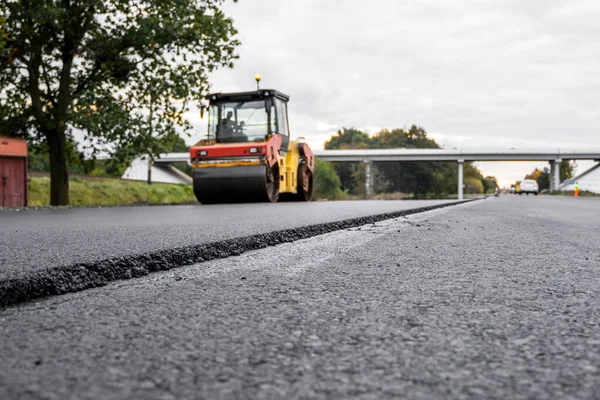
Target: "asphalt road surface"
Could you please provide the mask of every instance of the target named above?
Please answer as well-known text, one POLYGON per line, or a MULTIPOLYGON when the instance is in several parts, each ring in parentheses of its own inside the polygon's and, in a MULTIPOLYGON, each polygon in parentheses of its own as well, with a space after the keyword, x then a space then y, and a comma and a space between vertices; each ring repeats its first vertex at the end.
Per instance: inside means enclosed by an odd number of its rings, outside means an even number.
POLYGON ((226 399, 372 399, 395 398, 485 399, 600 398, 600 203, 599 199, 502 196, 322 235, 125 281, 116 281, 102 287, 33 301, 0 310, 0 399, 62 399, 67 398, 164 399, 187 398, 226 399))
POLYGON ((35 269, 93 261, 133 254, 142 254, 159 250, 198 244, 315 224, 446 203, 451 201, 346 201, 338 202, 284 203, 269 204, 263 203, 227 205, 209 205, 95 208, 17 211, 0 212, 0 277, 12 278, 35 269))
POLYGON ((260 248, 301 239, 332 231, 387 219, 429 208, 453 205, 454 201, 357 201, 359 202, 252 204, 175 207, 146 207, 10 212, 0 214, 0 307, 41 297, 97 287, 118 279, 126 279, 217 258, 222 258, 260 248))

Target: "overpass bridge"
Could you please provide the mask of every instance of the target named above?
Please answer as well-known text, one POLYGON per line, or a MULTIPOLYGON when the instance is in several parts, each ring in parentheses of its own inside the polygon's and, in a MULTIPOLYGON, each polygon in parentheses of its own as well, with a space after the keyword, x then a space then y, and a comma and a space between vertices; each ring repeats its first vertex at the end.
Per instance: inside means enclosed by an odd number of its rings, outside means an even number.
MULTIPOLYGON (((564 160, 592 160, 600 162, 600 148, 540 150, 533 149, 521 150, 514 149, 506 150, 493 150, 455 149, 451 150, 439 149, 375 149, 353 150, 313 150, 315 156, 323 161, 336 162, 364 162, 366 167, 366 192, 371 194, 372 186, 372 178, 371 167, 373 162, 404 162, 435 161, 456 162, 458 169, 458 198, 463 200, 463 188, 464 162, 489 161, 521 161, 546 162, 550 164, 551 174, 550 191, 558 190, 560 183, 560 162, 564 160)), ((157 168, 157 173, 164 173, 173 169, 170 164, 178 162, 184 162, 191 163, 189 153, 162 153, 159 158, 153 160, 153 166, 137 158, 123 176, 124 179, 146 180, 148 175, 148 169, 157 168)), ((178 175, 175 171, 170 174, 178 175)))

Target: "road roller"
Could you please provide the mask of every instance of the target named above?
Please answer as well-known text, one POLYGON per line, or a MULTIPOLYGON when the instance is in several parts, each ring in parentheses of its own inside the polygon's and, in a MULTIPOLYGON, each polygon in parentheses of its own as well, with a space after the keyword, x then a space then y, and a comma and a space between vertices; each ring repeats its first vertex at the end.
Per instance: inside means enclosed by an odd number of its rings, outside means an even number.
POLYGON ((208 103, 201 108, 202 119, 205 111, 208 107, 208 135, 190 148, 194 192, 199 202, 205 204, 251 202, 307 201, 311 199, 313 187, 313 176, 315 161, 312 151, 302 138, 290 141, 290 133, 287 108, 289 97, 278 90, 259 88, 260 75, 256 75, 257 90, 248 92, 228 93, 214 93, 205 97, 208 103))

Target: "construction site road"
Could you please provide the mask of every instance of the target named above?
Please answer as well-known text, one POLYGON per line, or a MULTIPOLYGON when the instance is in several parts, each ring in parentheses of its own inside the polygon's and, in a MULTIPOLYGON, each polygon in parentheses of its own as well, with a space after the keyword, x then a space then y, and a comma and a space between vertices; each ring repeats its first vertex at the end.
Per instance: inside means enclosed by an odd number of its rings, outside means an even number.
POLYGON ((137 278, 117 281, 98 288, 33 301, 0 310, 0 399, 100 399, 281 399, 542 399, 547 398, 594 399, 600 392, 600 200, 587 198, 502 196, 338 231, 137 278))
POLYGON ((33 210, 0 213, 0 307, 44 296, 64 293, 99 286, 113 280, 145 275, 156 270, 164 270, 201 261, 233 255, 252 249, 313 236, 317 234, 397 216, 415 209, 453 204, 453 201, 345 201, 298 203, 168 206, 33 210))

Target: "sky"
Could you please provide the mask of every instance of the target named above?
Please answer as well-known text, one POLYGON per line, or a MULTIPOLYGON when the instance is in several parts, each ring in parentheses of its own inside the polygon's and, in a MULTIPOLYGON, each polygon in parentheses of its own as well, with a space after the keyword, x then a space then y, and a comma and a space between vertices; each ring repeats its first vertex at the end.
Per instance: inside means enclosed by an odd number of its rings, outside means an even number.
MULTIPOLYGON (((443 148, 482 149, 548 149, 600 147, 600 0, 462 0, 342 0, 241 0, 225 2, 224 10, 234 21, 241 43, 234 69, 220 69, 211 76, 212 90, 216 92, 251 90, 255 89, 254 74, 262 74, 261 88, 276 89, 290 95, 289 116, 292 137, 304 136, 313 149, 321 149, 325 141, 343 127, 360 129, 371 134, 383 128, 404 128, 414 124, 423 127, 443 148)), ((547 163, 512 163, 478 163, 484 175, 496 175, 502 187, 521 179, 536 167, 543 168, 547 163)), ((188 116, 196 133, 188 142, 193 143, 206 133, 206 123, 195 109, 188 116)), ((578 162, 578 172, 583 172, 592 162, 578 162)))

